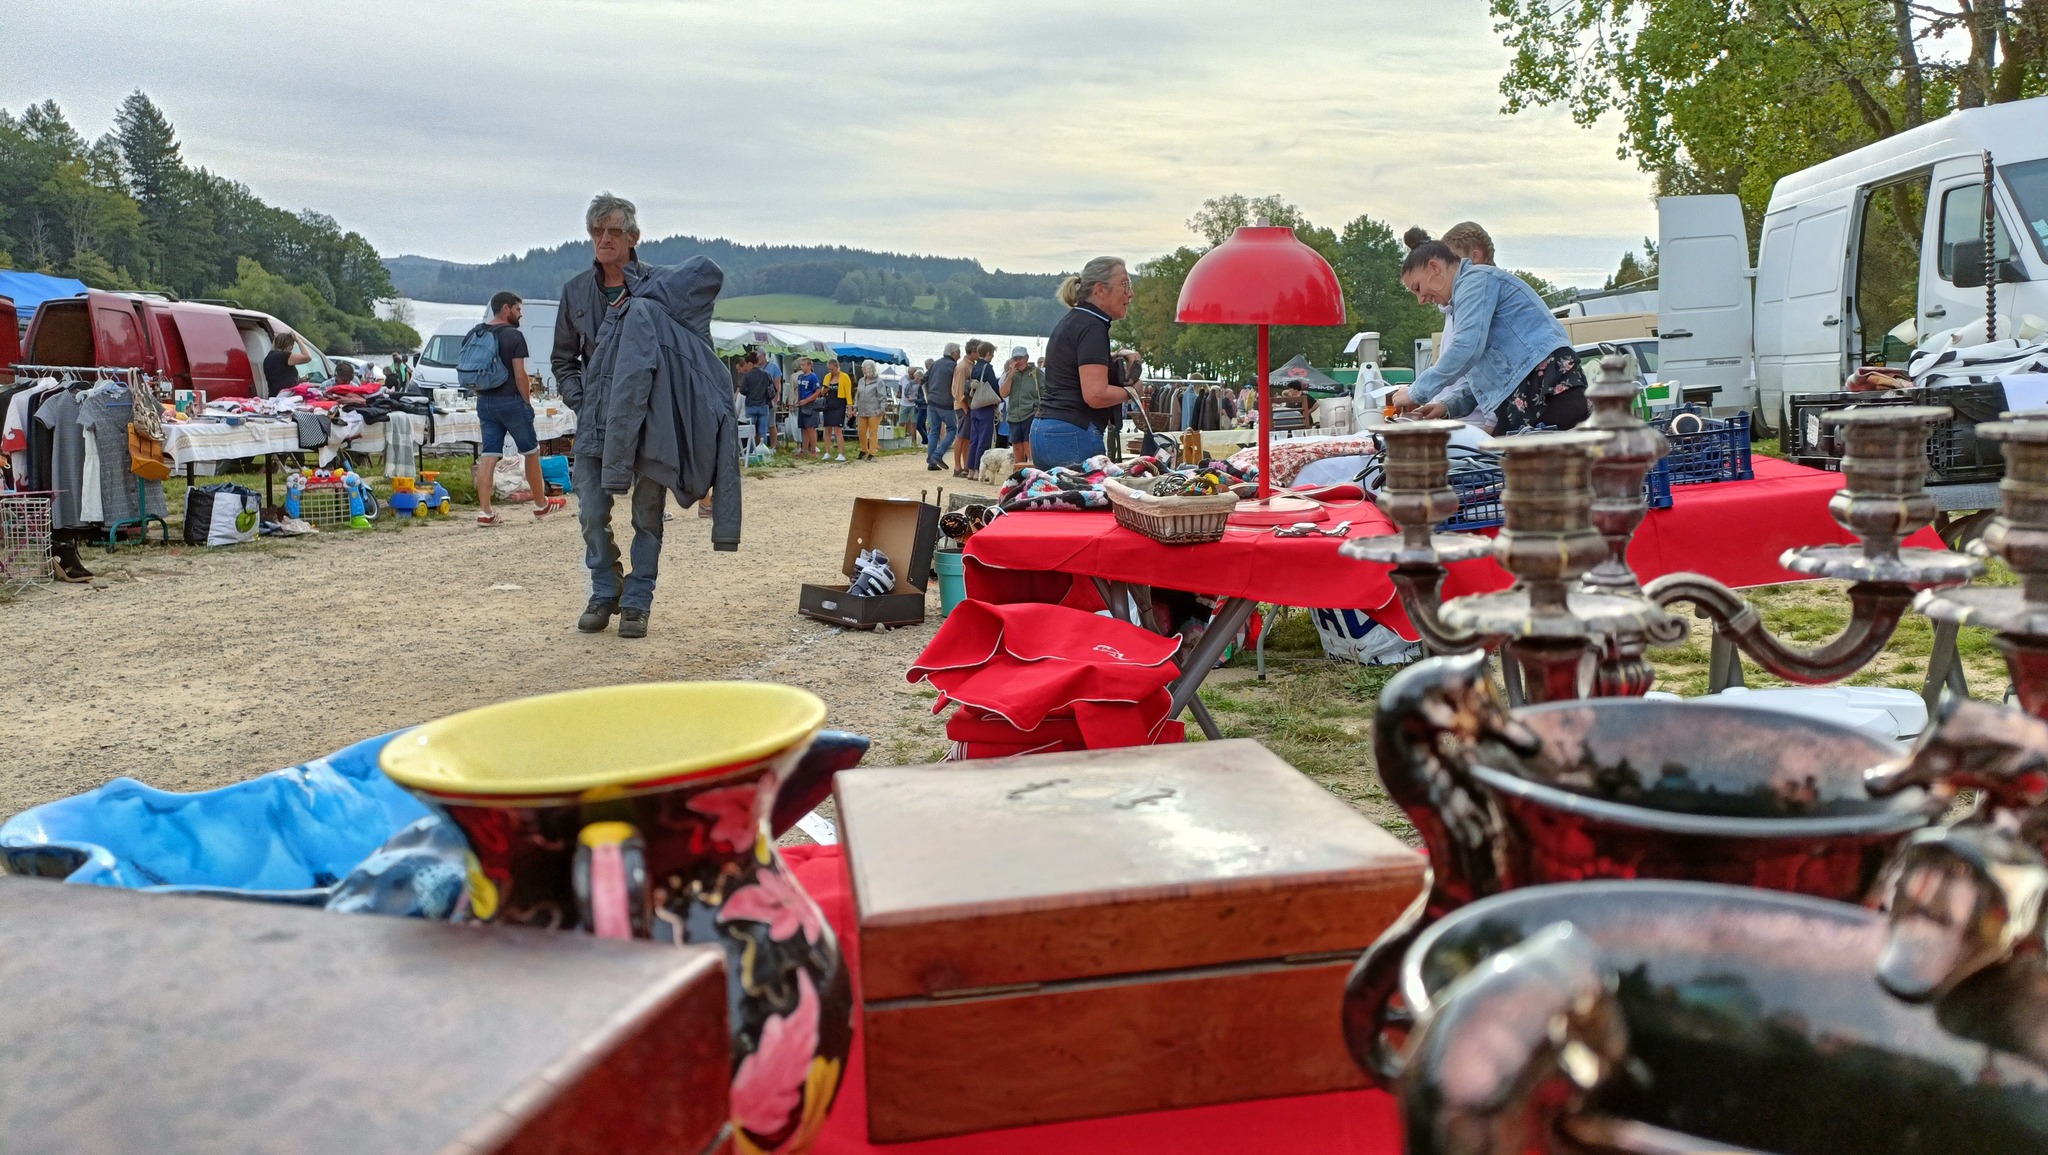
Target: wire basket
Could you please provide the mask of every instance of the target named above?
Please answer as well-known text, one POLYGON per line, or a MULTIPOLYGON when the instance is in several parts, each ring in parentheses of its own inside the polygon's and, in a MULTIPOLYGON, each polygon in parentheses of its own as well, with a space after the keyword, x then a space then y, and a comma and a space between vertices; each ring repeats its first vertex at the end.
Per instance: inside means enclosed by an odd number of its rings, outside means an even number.
POLYGON ((36 585, 50 584, 54 579, 55 563, 52 551, 52 495, 47 492, 22 492, 0 493, 0 587, 14 593, 36 585))
POLYGON ((309 485, 302 490, 299 499, 301 519, 323 530, 348 526, 350 519, 350 501, 346 486, 336 485, 309 485))
POLYGON ((1118 524, 1164 544, 1194 544, 1215 542, 1223 539, 1230 514, 1236 509, 1238 498, 1232 493, 1198 497, 1159 497, 1128 487, 1114 478, 1103 481, 1104 492, 1110 501, 1118 524))

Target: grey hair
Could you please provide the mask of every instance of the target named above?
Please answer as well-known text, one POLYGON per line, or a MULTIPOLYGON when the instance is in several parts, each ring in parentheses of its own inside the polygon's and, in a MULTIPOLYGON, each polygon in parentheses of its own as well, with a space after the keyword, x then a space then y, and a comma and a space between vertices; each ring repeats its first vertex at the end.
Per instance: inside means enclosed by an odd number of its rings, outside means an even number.
POLYGON ((950 342, 945 345, 943 356, 958 359, 961 355, 961 346, 956 342, 950 342))
POLYGON ((1124 259, 1111 256, 1100 256, 1089 261, 1078 275, 1069 276, 1060 287, 1057 296, 1061 303, 1073 307, 1091 300, 1095 289, 1110 282, 1118 270, 1127 268, 1124 259))
POLYGON ((878 376, 879 367, 877 362, 871 359, 862 361, 861 370, 863 378, 874 378, 878 376))
POLYGON ((615 215, 621 218, 621 225, 627 232, 637 236, 639 232, 636 207, 632 202, 605 191, 593 198, 586 213, 586 228, 596 228, 607 218, 615 215))

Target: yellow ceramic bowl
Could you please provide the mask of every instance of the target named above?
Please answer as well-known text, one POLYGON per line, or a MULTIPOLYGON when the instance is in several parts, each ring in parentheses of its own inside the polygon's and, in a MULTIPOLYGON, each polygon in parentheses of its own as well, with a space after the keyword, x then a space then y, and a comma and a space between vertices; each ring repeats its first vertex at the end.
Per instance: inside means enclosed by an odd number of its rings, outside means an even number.
POLYGON ((785 685, 749 682, 667 682, 584 689, 510 701, 459 713, 418 727, 386 744, 379 761, 385 774, 409 789, 443 797, 539 798, 624 789, 755 764, 808 743, 823 725, 827 707, 816 695, 785 685))

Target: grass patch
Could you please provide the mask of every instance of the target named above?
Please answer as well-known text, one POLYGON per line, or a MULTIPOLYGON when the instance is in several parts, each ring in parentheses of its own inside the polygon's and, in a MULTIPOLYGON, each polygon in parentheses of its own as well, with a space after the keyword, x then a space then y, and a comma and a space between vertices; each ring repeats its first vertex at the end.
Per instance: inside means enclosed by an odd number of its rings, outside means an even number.
POLYGON ((829 297, 785 293, 752 295, 719 299, 714 306, 714 318, 721 320, 743 322, 850 325, 854 310, 860 306, 840 304, 829 297))

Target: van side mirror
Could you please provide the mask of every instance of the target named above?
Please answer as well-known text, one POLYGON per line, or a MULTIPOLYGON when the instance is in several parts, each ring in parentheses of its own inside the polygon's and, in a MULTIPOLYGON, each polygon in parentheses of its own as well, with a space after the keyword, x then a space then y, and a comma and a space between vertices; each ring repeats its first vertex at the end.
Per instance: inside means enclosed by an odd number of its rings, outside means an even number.
MULTIPOLYGON (((1985 286, 1984 269, 1984 249, 1982 240, 1968 240, 1949 243, 1950 282, 1958 288, 1981 288, 1985 286)), ((2027 282, 2030 278, 2014 258, 2005 258, 1997 263, 1998 282, 2005 284, 2027 282)))

